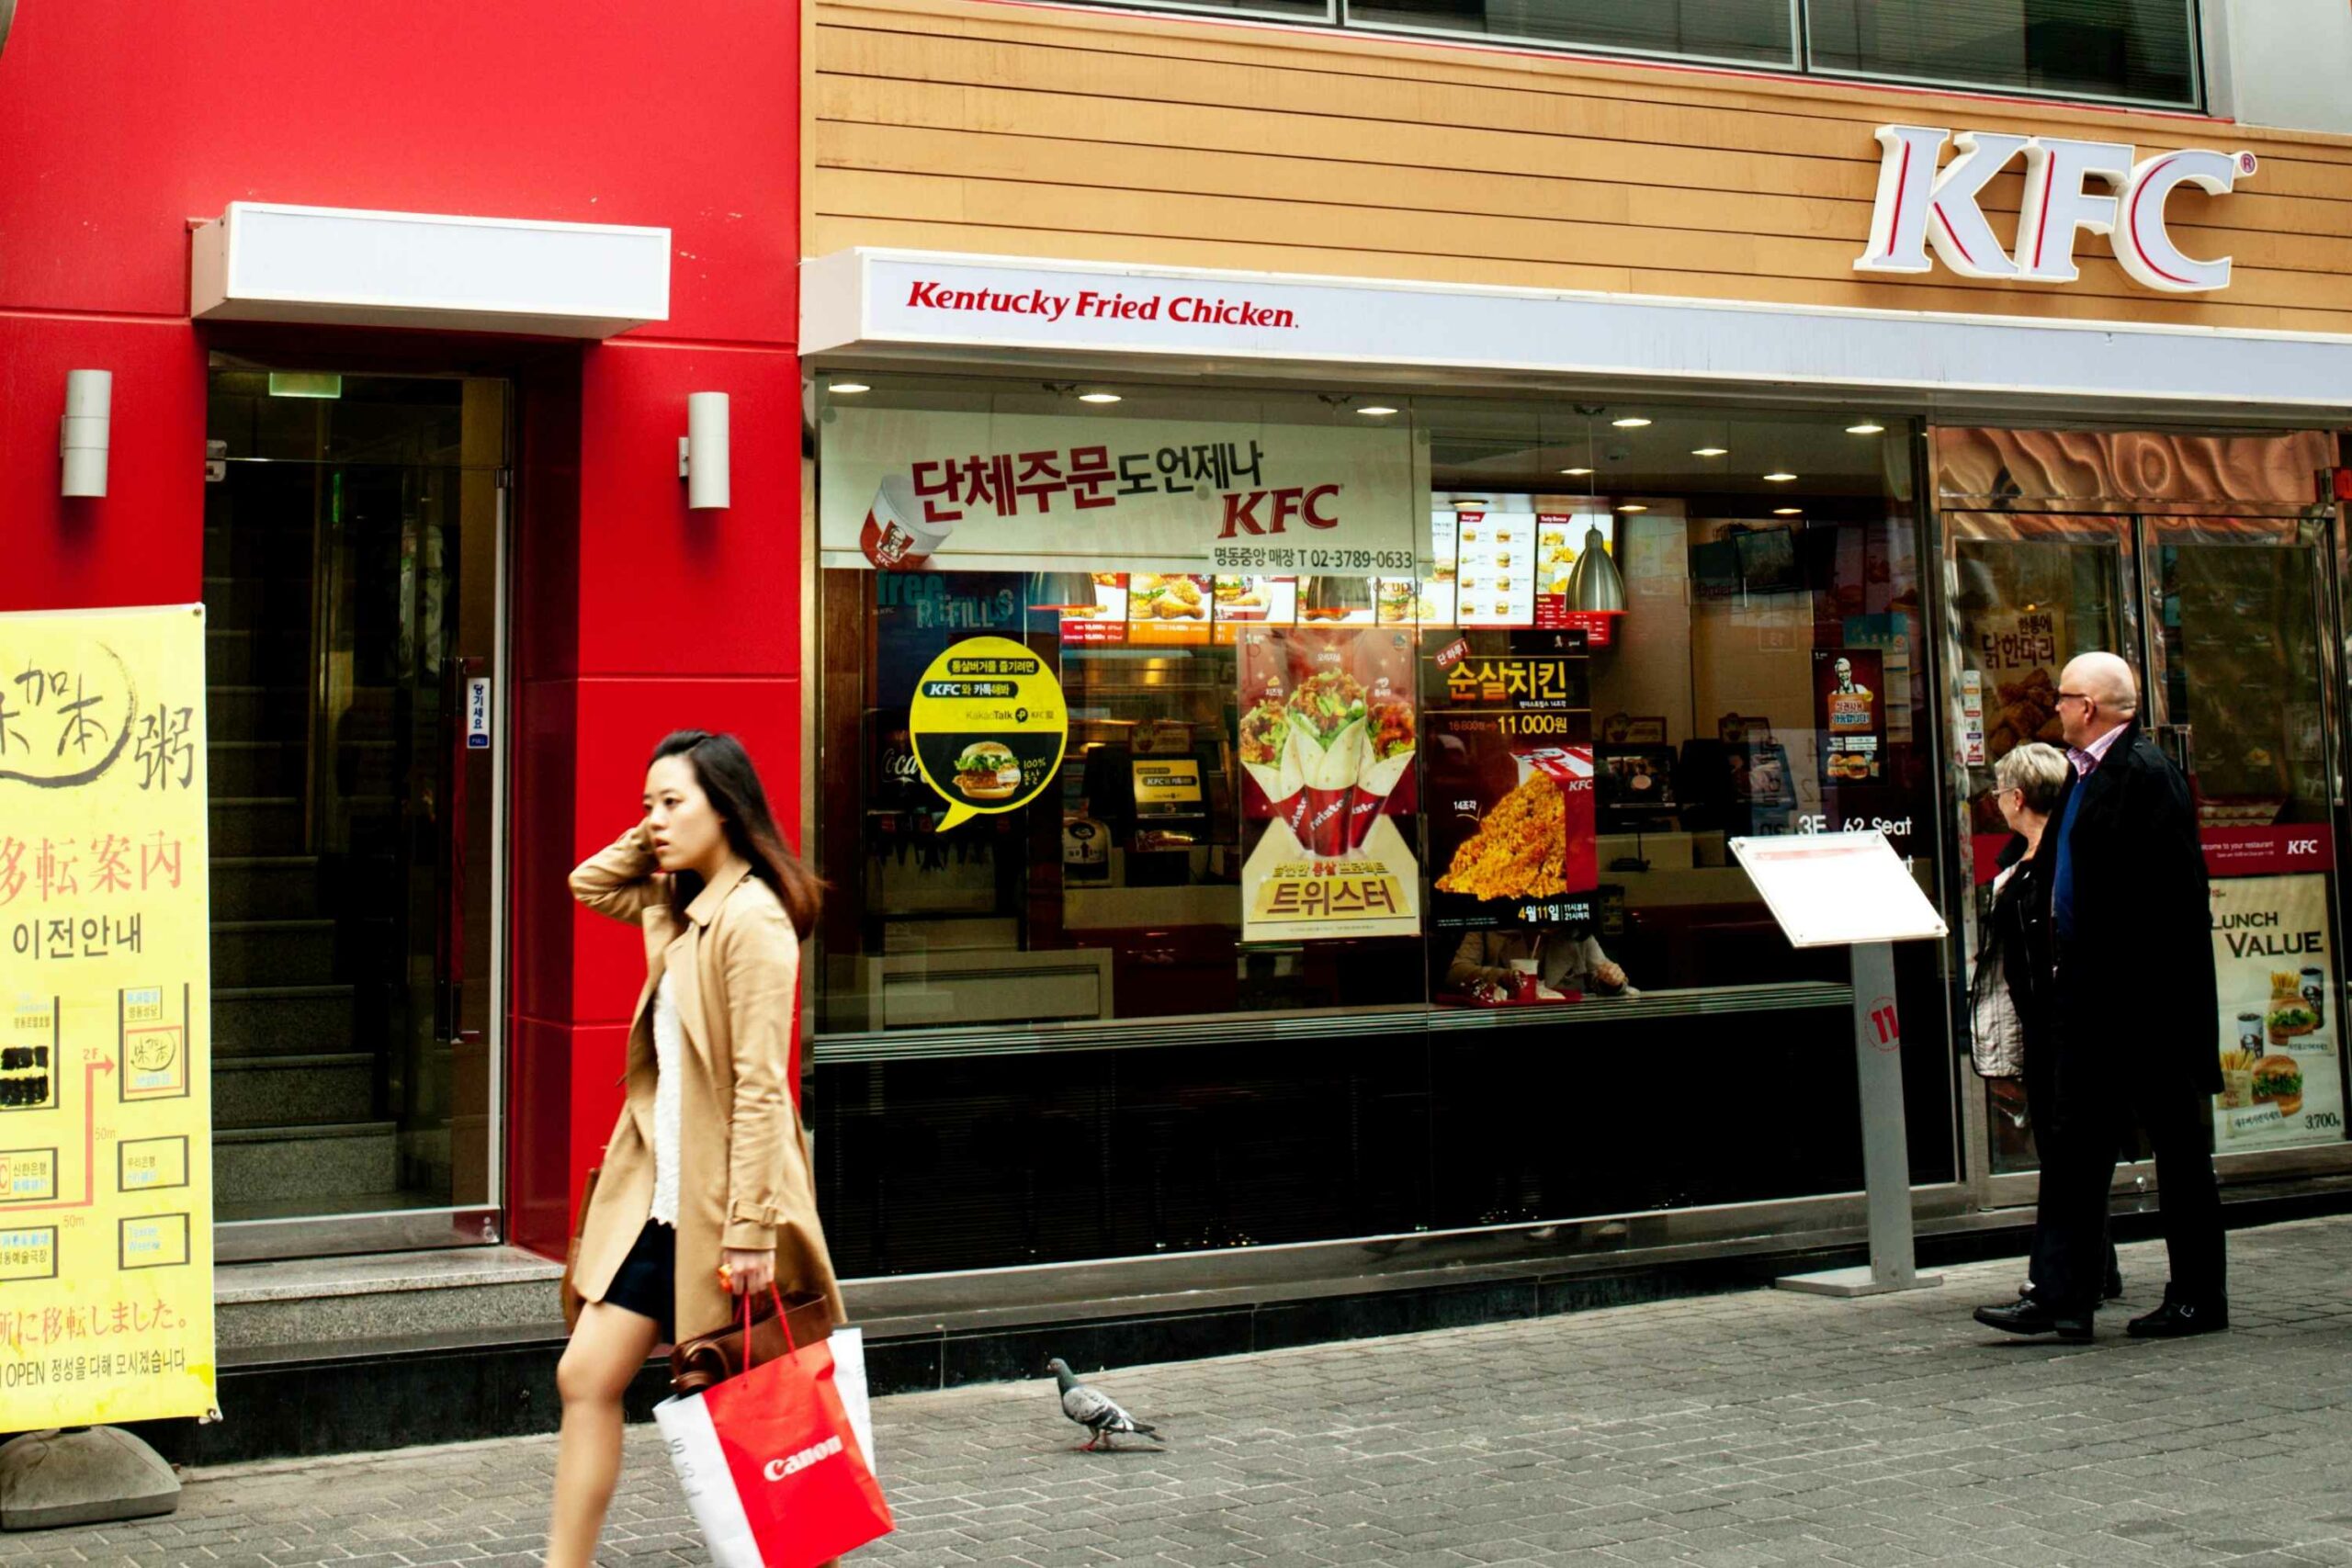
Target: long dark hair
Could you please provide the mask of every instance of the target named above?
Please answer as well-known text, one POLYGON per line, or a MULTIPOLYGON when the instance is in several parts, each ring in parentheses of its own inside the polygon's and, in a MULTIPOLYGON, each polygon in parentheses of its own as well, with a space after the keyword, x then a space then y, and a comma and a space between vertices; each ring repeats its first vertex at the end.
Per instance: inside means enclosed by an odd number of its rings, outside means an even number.
MULTIPOLYGON (((681 729, 662 739, 649 762, 684 756, 721 821, 729 845, 777 896, 798 937, 807 939, 817 919, 823 884, 782 840, 756 769, 741 741, 731 734, 681 729)), ((673 906, 681 913, 701 889, 701 878, 691 872, 673 878, 673 906)))

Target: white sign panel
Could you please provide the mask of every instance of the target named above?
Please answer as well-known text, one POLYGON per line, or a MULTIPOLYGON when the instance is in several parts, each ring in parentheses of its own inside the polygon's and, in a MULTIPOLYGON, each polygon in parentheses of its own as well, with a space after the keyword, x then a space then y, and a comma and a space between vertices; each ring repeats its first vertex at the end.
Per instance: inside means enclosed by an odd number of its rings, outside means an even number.
POLYGON ((2132 144, 1973 131, 1895 124, 1878 128, 1883 161, 1869 247, 1853 265, 1862 272, 1923 274, 1931 270, 1928 247, 1955 274, 1981 279, 2064 285, 2080 277, 2074 257, 2079 231, 2110 237, 2115 255, 2128 275, 2148 288, 2175 293, 2218 292, 2232 281, 2233 259, 2189 257, 2174 239, 2167 224, 2168 197, 2184 184, 2220 196, 2259 167, 2253 152, 2184 149, 2139 160, 2132 144), (1990 183, 2022 156, 2026 181, 2013 250, 2002 244, 1978 202, 1990 183), (1938 168, 1947 141, 1955 155, 1938 168))
MULTIPOLYGON (((1600 293, 854 249, 808 261, 802 267, 802 353, 821 362, 839 354, 932 364, 943 352, 1018 361, 1032 354, 1057 361, 1235 373, 1234 365, 1376 367, 1405 380, 1431 367, 1531 377, 1667 378, 1710 383, 1767 381, 1845 389, 2056 399, 2141 407, 2308 408, 2331 417, 2352 407, 2352 342, 2314 334, 2100 321, 2076 321, 1645 297, 1600 293), (1151 315, 1037 310, 1035 301, 1089 294, 1163 299, 1151 315), (1232 310, 1174 310, 1175 298, 1231 301, 1232 310)), ((2156 191, 2148 186, 2139 208, 2143 222, 2156 191)))
POLYGON ((1734 838, 1728 846, 1757 887, 1793 946, 1803 948, 1943 937, 1949 929, 1884 836, 1877 830, 1783 837, 1734 838))
POLYGON ((1420 513, 1414 432, 1395 425, 1373 428, 837 408, 824 427, 820 543, 826 566, 903 570, 1087 570, 1411 576, 1419 570, 1420 513))
POLYGON ((466 699, 467 747, 470 750, 487 750, 491 744, 491 682, 486 678, 469 678, 467 682, 466 699))

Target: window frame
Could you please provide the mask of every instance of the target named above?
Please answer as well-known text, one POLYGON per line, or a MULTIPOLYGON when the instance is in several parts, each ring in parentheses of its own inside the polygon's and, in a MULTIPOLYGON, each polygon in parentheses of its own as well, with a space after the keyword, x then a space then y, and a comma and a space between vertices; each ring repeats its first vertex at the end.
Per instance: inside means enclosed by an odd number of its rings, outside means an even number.
POLYGON ((1812 36, 1812 0, 1795 0, 1804 6, 1802 43, 1805 75, 1825 81, 1883 84, 1984 96, 2025 98, 2039 101, 2144 109, 2197 116, 2206 115, 2209 94, 2202 0, 2177 0, 2183 8, 2188 57, 2189 88, 2186 100, 2126 96, 2015 85, 1962 85, 1942 78, 1853 70, 1818 65, 1815 61, 1812 36))
POLYGON ((1785 64, 1724 55, 1636 49, 1596 43, 1544 39, 1516 33, 1474 32, 1390 22, 1351 19, 1352 0, 1331 0, 1339 13, 1336 25, 1340 30, 1373 36, 1420 39, 1455 43, 1494 44, 1551 54, 1639 63, 1690 64, 1757 73, 1807 74, 1807 0, 1788 0, 1791 49, 1785 64))

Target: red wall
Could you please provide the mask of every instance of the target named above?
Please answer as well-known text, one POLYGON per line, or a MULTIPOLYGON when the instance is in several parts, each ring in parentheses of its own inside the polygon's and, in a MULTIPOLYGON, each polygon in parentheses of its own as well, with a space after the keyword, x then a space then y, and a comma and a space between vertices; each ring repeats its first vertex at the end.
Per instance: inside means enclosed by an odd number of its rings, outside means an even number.
MULTIPOLYGON (((743 732, 787 817, 798 802, 797 14, 795 6, 722 0, 582 6, 574 0, 361 0, 289 8, 277 0, 155 5, 154 0, 38 0, 23 6, 0 62, 0 524, 9 537, 0 610, 186 601, 200 596, 205 352, 289 339, 196 328, 187 317, 189 220, 215 217, 233 199, 668 226, 673 232, 671 320, 605 345, 503 344, 523 388, 516 584, 510 1196, 519 1239, 560 1252, 571 1200, 616 1113, 618 1044, 642 970, 634 936, 574 911, 561 873, 632 818, 645 754, 665 730, 686 724, 743 732), (64 370, 86 366, 116 372, 109 496, 68 503, 56 495, 64 370), (674 467, 687 390, 733 394, 733 509, 689 515, 674 467)), ((367 334, 335 333, 321 345, 370 352, 367 334)), ((415 340, 373 345, 413 359, 415 340)))

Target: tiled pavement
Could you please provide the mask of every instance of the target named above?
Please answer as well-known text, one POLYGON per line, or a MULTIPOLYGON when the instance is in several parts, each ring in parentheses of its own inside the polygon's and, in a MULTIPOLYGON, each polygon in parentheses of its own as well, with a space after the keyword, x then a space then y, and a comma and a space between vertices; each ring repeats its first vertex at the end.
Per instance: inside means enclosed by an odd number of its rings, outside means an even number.
MULTIPOLYGON (((2129 1341, 2111 1310, 2094 1346, 2007 1340, 1972 1325, 1968 1306, 2006 1296, 2018 1273, 2014 1261, 1949 1269, 1943 1290, 1851 1303, 1763 1292, 1106 1374, 1102 1385, 1175 1439, 1168 1452, 1078 1453, 1046 1382, 903 1396, 877 1405, 877 1448, 901 1530, 854 1561, 942 1568, 972 1562, 1052 1568, 1147 1562, 1170 1568, 1684 1563, 1729 1568, 1776 1563, 2234 1564, 2261 1568, 2352 1563, 2352 1220, 2330 1218, 2233 1235, 2233 1332, 2169 1345, 2129 1341)), ((0 1538, 0 1565, 85 1562, 411 1565, 535 1562, 554 1451, 549 1438, 195 1473, 178 1516, 147 1524, 0 1538)), ((629 1563, 703 1561, 650 1431, 634 1431, 605 1561, 629 1563)), ((2129 1310, 2146 1311, 2162 1279, 2160 1247, 2125 1248, 2129 1310)))

